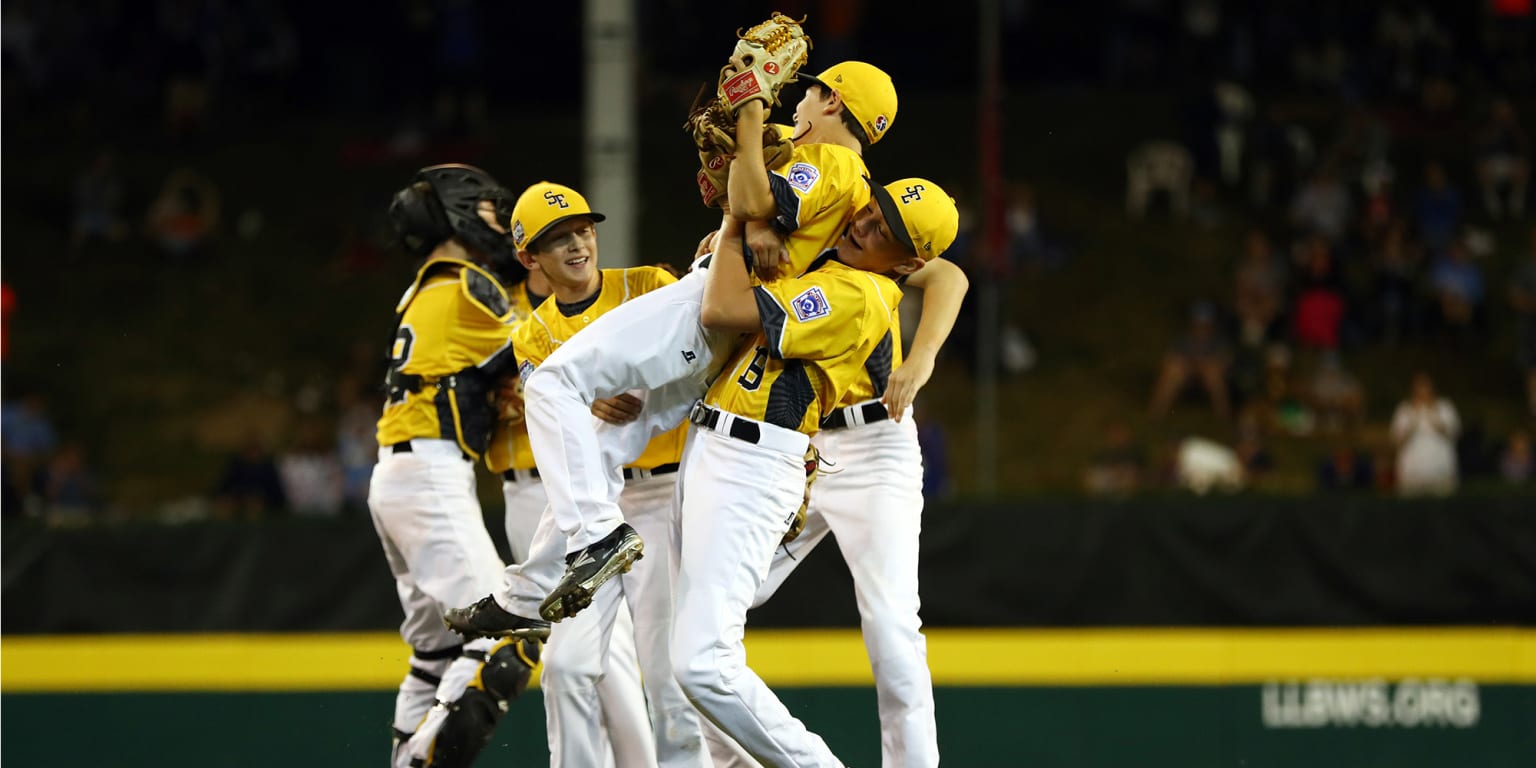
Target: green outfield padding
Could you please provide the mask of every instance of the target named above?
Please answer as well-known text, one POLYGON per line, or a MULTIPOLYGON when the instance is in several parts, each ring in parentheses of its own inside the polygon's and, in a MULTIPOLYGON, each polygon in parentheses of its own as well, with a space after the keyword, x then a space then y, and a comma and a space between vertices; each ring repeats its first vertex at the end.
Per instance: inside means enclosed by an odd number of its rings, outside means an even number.
MULTIPOLYGON (((1486 686, 1456 689, 1454 683, 1342 683, 1332 688, 1193 687, 941 688, 936 692, 941 748, 944 765, 1049 768, 1192 768, 1226 766, 1246 768, 1472 766, 1496 768, 1523 766, 1536 751, 1536 686, 1486 686), (1370 708, 1372 690, 1385 696, 1386 710, 1370 708)), ((0 761, 8 765, 156 767, 314 765, 342 768, 385 765, 391 692, 303 694, 10 694, 0 697, 3 726, 0 761)), ((781 690, 782 699, 852 767, 879 765, 879 736, 872 688, 797 688, 781 690)), ((513 705, 479 764, 527 768, 547 765, 542 702, 534 690, 513 705)))

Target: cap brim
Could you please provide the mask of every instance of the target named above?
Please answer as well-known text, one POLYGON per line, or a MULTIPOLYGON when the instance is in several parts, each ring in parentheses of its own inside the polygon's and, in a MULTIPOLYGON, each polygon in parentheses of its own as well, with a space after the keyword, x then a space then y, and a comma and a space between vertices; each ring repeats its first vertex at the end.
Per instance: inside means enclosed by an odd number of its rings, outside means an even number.
POLYGON ((866 177, 866 181, 870 186, 872 196, 876 199, 888 226, 897 240, 914 253, 918 252, 917 248, 900 213, 900 209, 893 197, 885 188, 866 177))
POLYGON ((531 250, 531 246, 540 238, 546 234, 550 229, 567 220, 574 218, 581 217, 589 218, 596 222, 601 222, 605 220, 606 216, 602 214, 594 212, 588 212, 584 213, 575 213, 562 216, 552 220, 532 236, 528 238, 527 243, 524 247, 525 250, 531 250))

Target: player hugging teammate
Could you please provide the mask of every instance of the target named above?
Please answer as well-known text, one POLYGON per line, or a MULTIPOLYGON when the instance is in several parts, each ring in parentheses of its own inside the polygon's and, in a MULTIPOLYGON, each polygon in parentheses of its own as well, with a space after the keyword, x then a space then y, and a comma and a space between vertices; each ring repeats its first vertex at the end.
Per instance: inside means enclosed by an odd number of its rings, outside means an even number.
MULTIPOLYGON (((787 127, 768 124, 768 111, 808 57, 810 42, 796 21, 778 15, 743 34, 711 100, 692 114, 688 126, 700 149, 700 198, 723 209, 723 220, 689 273, 676 282, 656 269, 599 270, 596 214, 577 190, 546 182, 528 188, 508 210, 497 195, 477 197, 465 222, 482 226, 553 294, 515 327, 505 290, 488 315, 519 362, 516 384, 492 369, 498 405, 482 404, 509 430, 521 414, 534 467, 507 463, 509 510, 513 485, 536 479, 548 502, 515 564, 449 604, 443 620, 472 646, 503 638, 549 638, 543 677, 554 765, 674 765, 841 765, 822 739, 804 727, 746 664, 742 635, 747 609, 769 597, 803 554, 831 532, 837 534, 853 575, 879 697, 884 765, 934 765, 938 760, 931 687, 918 615, 917 577, 921 459, 908 406, 931 372, 934 355, 951 328, 967 283, 958 269, 940 258, 959 228, 954 202, 935 182, 915 177, 884 185, 872 182, 862 154, 886 135, 896 117, 896 92, 886 73, 862 61, 837 63, 812 78, 787 127), (903 286, 924 289, 924 315, 904 362, 897 307, 903 286), (633 685, 608 697, 600 686, 633 679, 639 666, 651 729, 636 736, 633 685), (807 486, 807 455, 839 467, 807 486)), ((396 366, 433 384, 430 426, 475 424, 476 409, 442 394, 469 371, 502 368, 467 356, 469 366, 431 374, 396 366)), ((477 458, 486 445, 459 434, 453 461, 477 458)), ((413 291, 438 290, 447 277, 425 269, 413 291)), ((475 264, 467 259, 452 274, 467 287, 475 264)), ((413 667, 438 651, 415 643, 413 667)), ((410 591, 402 580, 402 599, 411 625, 410 591)), ((414 709, 396 717, 402 737, 414 709)))

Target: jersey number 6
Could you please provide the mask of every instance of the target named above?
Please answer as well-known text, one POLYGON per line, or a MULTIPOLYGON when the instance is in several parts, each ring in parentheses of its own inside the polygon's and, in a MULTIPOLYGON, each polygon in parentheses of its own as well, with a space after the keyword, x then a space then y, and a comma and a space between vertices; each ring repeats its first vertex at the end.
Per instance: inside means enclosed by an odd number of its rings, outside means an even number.
POLYGON ((760 387, 765 371, 765 365, 768 358, 768 347, 756 347, 756 353, 753 359, 738 380, 739 387, 747 391, 755 391, 760 387))

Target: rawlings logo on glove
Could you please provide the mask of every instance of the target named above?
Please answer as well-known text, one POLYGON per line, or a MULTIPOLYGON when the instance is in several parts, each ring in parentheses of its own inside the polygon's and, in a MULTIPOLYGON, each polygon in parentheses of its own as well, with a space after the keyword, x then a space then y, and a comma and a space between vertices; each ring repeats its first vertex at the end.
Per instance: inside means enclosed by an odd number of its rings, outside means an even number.
POLYGON ((738 71, 734 63, 722 68, 717 95, 721 106, 731 115, 749 100, 763 100, 766 106, 779 105, 779 92, 787 83, 795 81, 799 68, 806 63, 812 42, 799 22, 776 11, 768 20, 738 34, 739 39, 731 56, 740 60, 746 69, 738 71))

